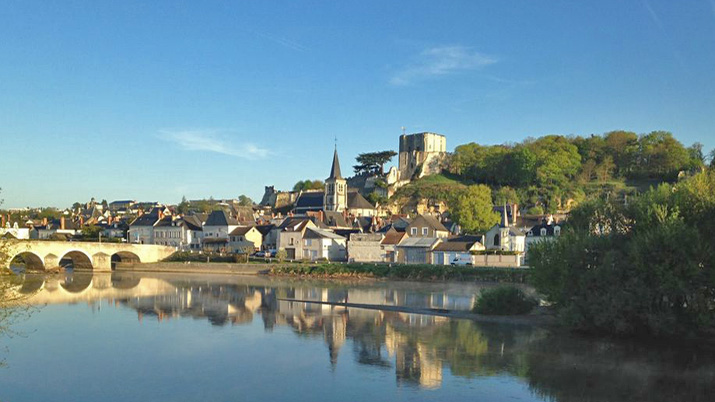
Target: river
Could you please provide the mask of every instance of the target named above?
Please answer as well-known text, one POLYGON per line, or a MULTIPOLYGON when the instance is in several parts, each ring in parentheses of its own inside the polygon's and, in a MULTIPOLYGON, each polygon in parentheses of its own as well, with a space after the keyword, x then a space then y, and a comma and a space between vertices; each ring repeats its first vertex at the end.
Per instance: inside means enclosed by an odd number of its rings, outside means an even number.
POLYGON ((469 310, 483 285, 456 283, 428 283, 373 281, 335 282, 261 277, 115 274, 68 274, 48 277, 28 275, 16 291, 27 296, 30 314, 12 323, 12 336, 0 335, 0 401, 372 401, 711 401, 715 396, 715 355, 695 345, 659 345, 585 338, 538 326, 480 322, 404 312, 340 306, 343 302, 425 309, 469 310), (336 304, 307 303, 293 300, 320 301, 336 304))

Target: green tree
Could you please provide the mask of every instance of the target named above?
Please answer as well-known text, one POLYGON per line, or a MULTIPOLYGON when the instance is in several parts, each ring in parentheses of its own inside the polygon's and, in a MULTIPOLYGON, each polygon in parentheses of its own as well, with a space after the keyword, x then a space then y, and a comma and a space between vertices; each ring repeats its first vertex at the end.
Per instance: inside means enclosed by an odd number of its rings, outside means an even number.
POLYGON ((376 152, 359 154, 356 158, 358 164, 353 166, 354 170, 356 174, 373 174, 384 175, 384 165, 388 163, 397 153, 391 150, 376 152))
POLYGON ((252 199, 249 197, 245 195, 241 195, 238 197, 239 205, 242 206, 253 206, 254 203, 252 199))
POLYGON ((293 191, 319 190, 324 189, 324 182, 320 180, 306 180, 302 181, 298 181, 293 187, 293 191))
POLYGON ((493 192, 494 204, 499 206, 507 204, 520 204, 520 200, 519 196, 516 191, 512 187, 504 186, 493 192))
POLYGON ((538 139, 529 144, 529 148, 534 154, 536 158, 536 180, 543 186, 559 186, 567 184, 570 179, 574 178, 581 168, 581 156, 578 152, 578 148, 574 145, 566 138, 562 136, 550 135, 538 139))
POLYGON ((466 233, 478 233, 486 231, 499 221, 499 214, 493 211, 491 191, 487 185, 472 185, 457 195, 451 204, 452 217, 462 228, 466 233))
POLYGON ((177 213, 181 215, 186 215, 189 211, 189 203, 185 196, 182 196, 181 202, 177 205, 177 213))
POLYGON ((665 180, 672 180, 676 178, 679 171, 687 169, 689 167, 691 160, 690 154, 687 149, 668 132, 664 131, 655 131, 645 135, 641 136, 639 140, 639 157, 638 166, 639 174, 644 177, 655 178, 665 180))
POLYGON ((675 336, 704 334, 715 330, 715 309, 711 306, 715 289, 715 249, 712 234, 715 229, 715 173, 708 170, 673 186, 664 184, 634 199, 628 204, 597 200, 584 203, 572 212, 567 232, 555 241, 540 243, 531 247, 529 253, 530 264, 534 269, 532 279, 538 291, 546 296, 556 307, 565 323, 580 330, 626 335, 675 336))
POLYGON ((596 176, 600 182, 605 182, 611 179, 615 169, 615 165, 611 156, 607 154, 602 160, 595 169, 596 176))
POLYGON ((635 169, 638 157, 637 156, 639 148, 638 141, 638 135, 634 132, 622 131, 613 131, 605 134, 606 151, 613 159, 616 166, 616 174, 621 177, 625 177, 631 174, 635 169))
POLYGON ((99 239, 99 235, 103 230, 104 229, 100 227, 95 225, 89 225, 91 226, 86 226, 81 229, 81 235, 84 240, 97 240, 99 239))
POLYGON ((387 203, 388 199, 377 192, 375 191, 374 191, 368 195, 366 199, 372 204, 377 206, 380 205, 387 203))

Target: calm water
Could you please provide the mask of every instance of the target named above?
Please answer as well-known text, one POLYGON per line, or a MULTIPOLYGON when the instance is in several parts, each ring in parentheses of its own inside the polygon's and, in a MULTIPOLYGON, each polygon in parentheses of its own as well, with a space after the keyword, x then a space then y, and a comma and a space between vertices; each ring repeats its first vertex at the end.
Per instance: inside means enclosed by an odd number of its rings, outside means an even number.
POLYGON ((0 368, 0 401, 361 401, 461 401, 715 401, 715 358, 692 345, 656 346, 590 340, 553 334, 535 327, 488 324, 430 316, 284 301, 288 298, 374 304, 455 309, 469 309, 479 289, 476 285, 395 283, 343 283, 279 280, 257 277, 98 275, 92 276, 76 274, 50 278, 28 276, 20 291, 32 295, 30 300, 39 306, 30 317, 15 323, 12 329, 20 335, 0 338, 0 357, 6 367, 0 368))

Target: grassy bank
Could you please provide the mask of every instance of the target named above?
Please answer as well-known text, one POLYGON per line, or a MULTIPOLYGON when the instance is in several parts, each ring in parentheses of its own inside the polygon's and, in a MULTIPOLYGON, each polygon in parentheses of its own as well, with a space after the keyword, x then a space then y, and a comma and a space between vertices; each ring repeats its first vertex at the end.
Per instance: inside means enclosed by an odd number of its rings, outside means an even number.
POLYGON ((353 263, 347 264, 334 264, 324 263, 307 265, 307 264, 284 264, 271 269, 270 273, 274 275, 304 276, 330 278, 339 278, 358 277, 415 280, 437 280, 527 283, 531 274, 531 268, 487 268, 452 266, 432 265, 382 264, 353 263))

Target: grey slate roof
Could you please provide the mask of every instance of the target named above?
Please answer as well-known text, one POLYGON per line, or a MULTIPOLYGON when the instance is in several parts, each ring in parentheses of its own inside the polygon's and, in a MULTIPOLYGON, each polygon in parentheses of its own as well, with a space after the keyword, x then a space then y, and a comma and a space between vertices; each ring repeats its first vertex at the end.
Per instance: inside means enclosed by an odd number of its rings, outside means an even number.
POLYGON ((541 223, 541 224, 533 226, 529 231, 529 236, 537 237, 541 236, 541 228, 546 229, 546 236, 554 236, 554 230, 556 226, 559 226, 563 231, 564 227, 564 223, 555 223, 550 225, 545 223, 541 223))
POLYGON ((211 213, 203 226, 221 226, 238 225, 237 220, 229 216, 225 211, 221 210, 216 210, 211 213))
POLYGON ((368 201, 357 191, 349 191, 348 194, 348 198, 347 202, 348 204, 348 208, 355 209, 375 209, 375 207, 368 201))
POLYGON ((405 247, 426 248, 431 248, 439 239, 431 237, 409 237, 402 240, 398 245, 398 247, 405 247))
POLYGON ((445 242, 442 242, 435 247, 433 251, 459 251, 466 252, 470 250, 474 246, 475 242, 473 241, 449 241, 445 242))
POLYGON ((186 216, 182 219, 187 225, 190 230, 197 231, 202 230, 202 222, 199 216, 195 215, 189 215, 191 216, 186 216))
POLYGON ((345 238, 335 233, 323 229, 308 227, 305 233, 304 238, 308 239, 325 238, 333 239, 338 240, 345 240, 345 238))
POLYGON ((154 226, 159 219, 159 208, 153 208, 148 214, 144 214, 136 218, 129 226, 154 226))
POLYGON ((232 231, 230 234, 231 236, 235 236, 244 235, 250 231, 251 229, 255 227, 256 226, 240 226, 232 231))
POLYGON ((324 211, 324 222, 327 226, 332 227, 350 227, 350 226, 345 219, 342 213, 333 211, 324 211))
POLYGON ((324 193, 321 191, 308 191, 300 194, 297 200, 295 205, 296 209, 307 211, 317 211, 323 209, 324 197, 324 193))

